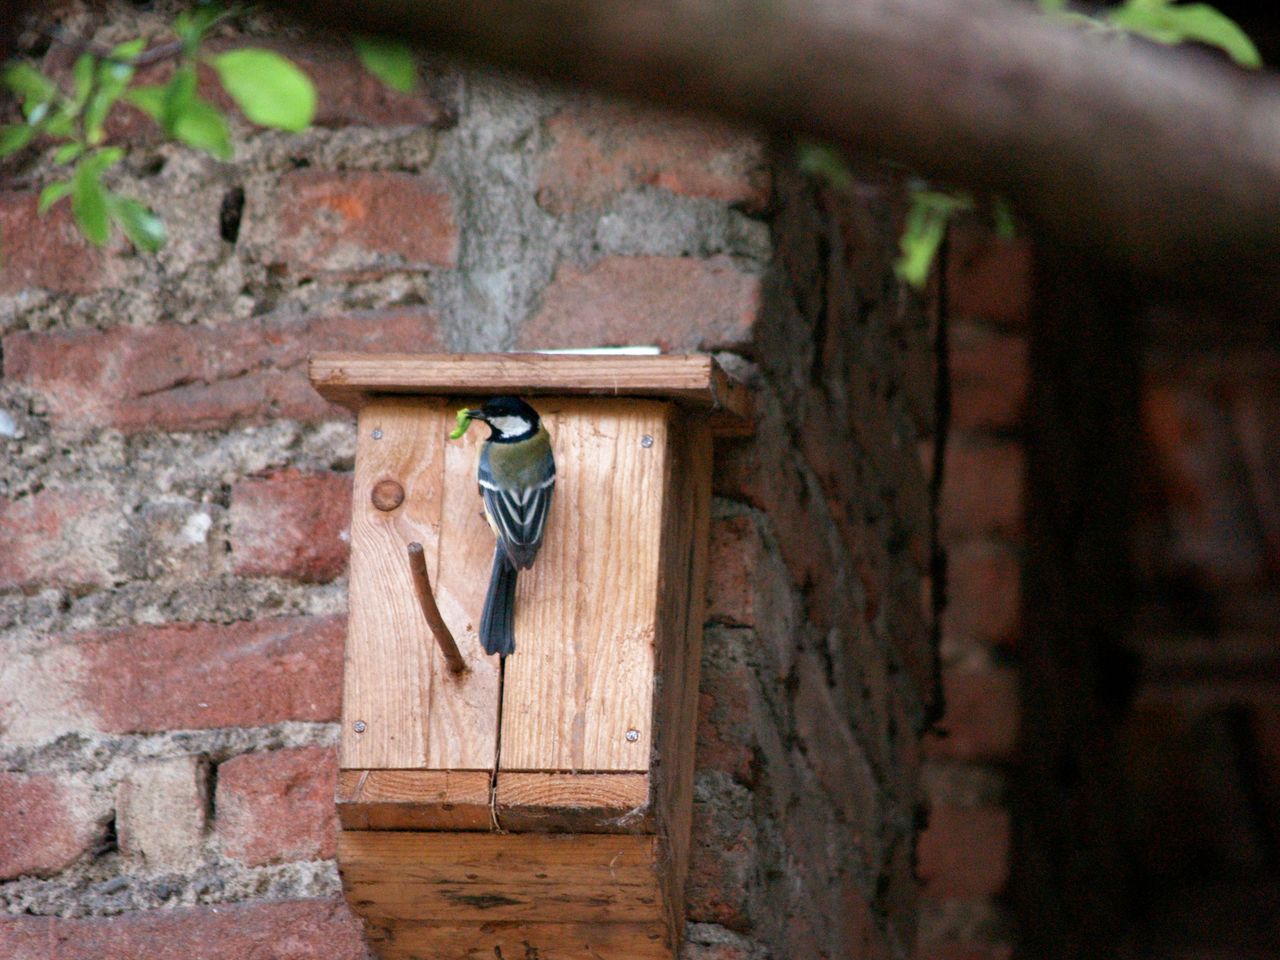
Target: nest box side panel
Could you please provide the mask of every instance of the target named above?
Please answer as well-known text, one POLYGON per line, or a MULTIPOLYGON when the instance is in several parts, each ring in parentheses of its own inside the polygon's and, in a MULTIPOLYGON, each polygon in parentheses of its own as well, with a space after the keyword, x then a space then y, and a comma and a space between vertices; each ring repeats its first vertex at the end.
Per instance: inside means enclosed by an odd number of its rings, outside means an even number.
POLYGON ((535 403, 552 437, 558 479, 543 545, 534 566, 520 575, 516 611, 516 653, 506 660, 499 766, 502 771, 648 772, 653 728, 654 645, 671 404, 662 401, 553 398, 535 403))
POLYGON ((449 405, 437 398, 374 398, 360 410, 353 498, 348 635, 345 660, 341 768, 358 770, 417 769, 490 770, 495 759, 498 669, 466 632, 471 619, 470 570, 441 558, 442 543, 491 536, 481 519, 478 532, 468 511, 454 511, 464 486, 476 500, 473 458, 469 467, 462 462, 472 450, 448 448, 453 418, 449 405), (418 605, 408 562, 408 543, 421 542, 439 607, 471 668, 461 679, 452 677, 418 605), (403 495, 387 497, 384 491, 398 487, 403 495), (382 494, 375 503, 374 491, 381 483, 382 494))
POLYGON ((688 867, 691 829, 698 698, 709 547, 712 479, 712 430, 705 415, 679 412, 671 434, 672 451, 659 592, 657 671, 660 680, 655 711, 657 730, 653 773, 657 832, 665 843, 664 881, 667 885, 667 901, 672 909, 672 928, 678 933, 684 929, 683 896, 688 867))

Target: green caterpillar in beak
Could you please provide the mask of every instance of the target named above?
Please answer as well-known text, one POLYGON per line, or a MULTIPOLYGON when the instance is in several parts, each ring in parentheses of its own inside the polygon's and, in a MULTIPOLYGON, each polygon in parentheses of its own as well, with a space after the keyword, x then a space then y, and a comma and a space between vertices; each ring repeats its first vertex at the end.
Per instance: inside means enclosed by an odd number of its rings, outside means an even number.
POLYGON ((465 407, 457 411, 456 416, 456 426, 454 430, 450 432, 449 439, 455 440, 461 438, 466 432, 472 422, 471 411, 465 407))

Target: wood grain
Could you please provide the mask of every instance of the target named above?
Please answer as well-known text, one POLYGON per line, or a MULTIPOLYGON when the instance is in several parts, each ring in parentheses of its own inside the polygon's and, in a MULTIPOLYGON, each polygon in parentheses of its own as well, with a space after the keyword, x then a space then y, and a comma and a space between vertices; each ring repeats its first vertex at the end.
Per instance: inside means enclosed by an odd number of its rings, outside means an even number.
POLYGON ((651 833, 655 830, 649 793, 649 778, 646 774, 616 773, 609 774, 531 773, 502 771, 498 774, 496 794, 499 821, 504 829, 519 832, 536 831, 559 832, 651 833))
POLYGON ((489 922, 468 924, 380 920, 365 922, 368 940, 382 960, 493 960, 532 960, 671 960, 673 953, 665 928, 658 924, 602 923, 489 922))
POLYGON ((542 551, 532 569, 522 573, 517 595, 516 652, 506 662, 498 753, 498 658, 483 657, 476 632, 494 546, 474 480, 483 428, 446 443, 455 407, 473 398, 374 397, 361 406, 353 522, 352 605, 338 809, 343 824, 338 855, 348 901, 365 920, 380 957, 671 958, 679 946, 691 824, 692 766, 709 516, 712 430, 709 416, 669 401, 550 397, 534 400, 553 438, 559 479, 542 551), (439 609, 472 669, 462 681, 451 675, 430 634, 412 589, 405 544, 422 542, 439 609), (372 488, 388 479, 404 485, 404 503, 384 511, 372 505, 372 488), (498 817, 508 833, 491 832, 490 785, 498 817), (367 728, 357 739, 351 724, 358 718, 367 728))
POLYGON ((467 521, 444 511, 451 488, 475 487, 445 439, 454 417, 443 400, 428 398, 380 398, 363 407, 359 417, 351 534, 352 544, 340 766, 349 769, 491 769, 495 752, 497 705, 497 667, 466 634, 470 612, 450 595, 465 574, 440 561, 440 541, 457 536, 454 527, 467 521), (456 637, 471 668, 462 678, 451 675, 419 607, 407 559, 407 544, 415 540, 423 544, 441 612, 456 637), (372 503, 372 487, 389 478, 405 487, 405 501, 393 511, 378 510, 372 503))
POLYGON ((543 546, 532 569, 522 572, 518 586, 515 623, 516 653, 506 661, 499 765, 501 770, 603 772, 648 770, 652 729, 654 649, 662 507, 667 461, 667 428, 671 404, 638 400, 613 401, 561 399, 538 405, 551 436, 558 467, 556 491, 543 546))
POLYGON ((478 771, 356 770, 342 770, 339 774, 335 799, 342 827, 349 830, 490 830, 492 825, 490 806, 491 773, 478 771))
POLYGON ((627 922, 666 923, 656 867, 658 846, 655 837, 622 835, 498 834, 433 832, 343 831, 338 842, 343 885, 352 907, 368 918, 445 921, 450 923, 513 920, 608 923, 627 922))
POLYGON ((374 394, 417 394, 437 396, 482 396, 508 393, 523 396, 596 396, 665 398, 715 413, 720 424, 728 430, 742 429, 751 421, 752 399, 744 386, 727 376, 712 357, 704 355, 592 356, 523 354, 459 354, 437 355, 318 353, 309 359, 312 385, 328 400, 356 409, 374 394))
MULTIPOLYGON (((428 729, 429 756, 440 760, 428 766, 457 769, 465 766, 451 758, 485 756, 485 769, 492 770, 495 759, 498 713, 498 657, 485 656, 477 630, 487 588, 495 539, 485 519, 476 476, 479 452, 487 429, 470 429, 463 438, 445 442, 445 479, 436 571, 432 577, 437 605, 469 665, 487 678, 486 686, 476 687, 468 680, 460 684, 445 670, 431 675, 431 704, 443 720, 428 729), (464 731, 478 719, 484 720, 484 749, 460 749, 456 738, 472 736, 464 731)), ((438 427, 442 436, 455 425, 454 409, 464 403, 450 401, 446 418, 438 427)))
POLYGON ((669 921, 678 938, 684 927, 684 891, 689 861, 698 698, 709 544, 712 467, 712 440, 708 423, 695 415, 684 415, 673 424, 672 460, 668 478, 667 510, 664 515, 657 642, 658 701, 655 705, 656 743, 653 770, 657 832, 663 841, 665 901, 671 911, 669 921))

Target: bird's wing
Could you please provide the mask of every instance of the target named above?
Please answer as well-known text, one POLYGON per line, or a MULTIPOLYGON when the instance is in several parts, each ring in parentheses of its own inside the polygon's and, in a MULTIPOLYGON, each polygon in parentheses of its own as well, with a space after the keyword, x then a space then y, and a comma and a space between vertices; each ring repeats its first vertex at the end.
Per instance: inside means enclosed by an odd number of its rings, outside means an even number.
POLYGON ((518 569, 530 566, 542 541, 555 482, 554 472, 532 485, 518 488, 502 488, 496 482, 483 459, 478 479, 487 516, 508 556, 518 569))

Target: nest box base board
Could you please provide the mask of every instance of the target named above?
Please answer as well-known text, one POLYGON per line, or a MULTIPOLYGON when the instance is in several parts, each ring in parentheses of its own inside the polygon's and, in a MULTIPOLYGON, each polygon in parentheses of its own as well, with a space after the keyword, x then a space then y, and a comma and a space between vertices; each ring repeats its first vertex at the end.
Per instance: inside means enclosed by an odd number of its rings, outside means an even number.
POLYGON ((671 958, 676 940, 675 918, 662 841, 654 836, 343 831, 338 842, 344 889, 350 906, 363 918, 370 941, 382 958, 426 958, 517 957, 535 955, 546 960, 599 960, 603 958, 671 958))

